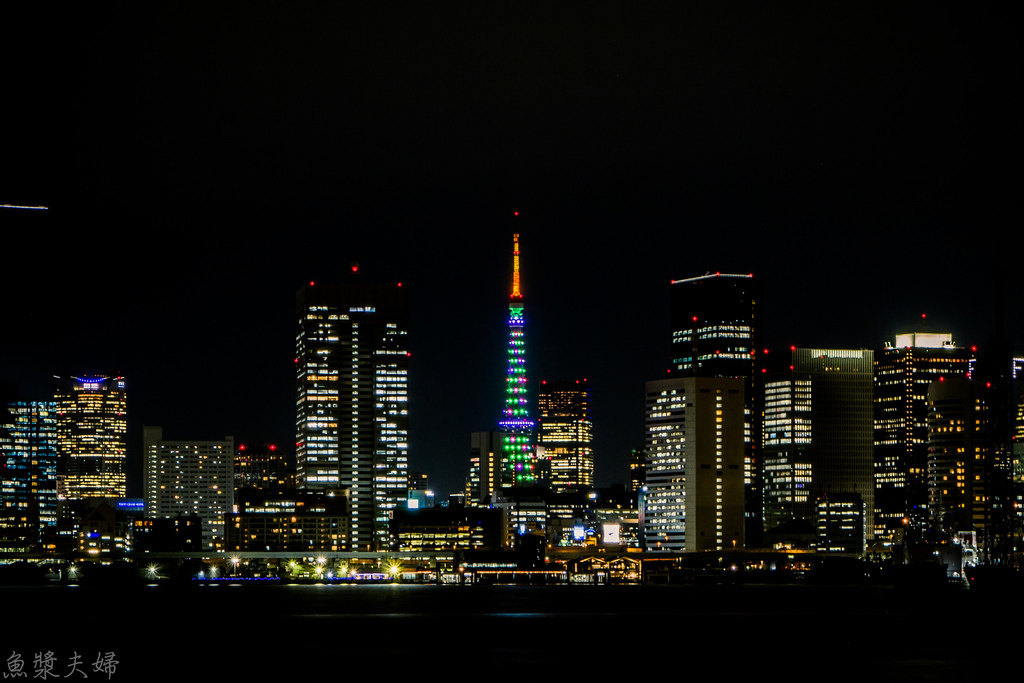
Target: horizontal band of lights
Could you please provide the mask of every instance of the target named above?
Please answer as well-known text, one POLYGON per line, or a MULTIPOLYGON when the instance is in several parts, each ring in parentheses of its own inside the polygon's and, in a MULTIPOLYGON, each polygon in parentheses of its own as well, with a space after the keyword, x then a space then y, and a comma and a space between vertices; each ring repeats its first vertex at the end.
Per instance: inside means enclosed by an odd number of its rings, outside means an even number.
POLYGON ((526 371, 525 366, 525 347, 523 331, 524 319, 519 274, 519 256, 518 233, 514 237, 513 264, 513 282, 510 300, 508 362, 506 385, 506 399, 503 419, 499 423, 499 428, 504 433, 502 437, 503 461, 507 470, 505 478, 515 485, 529 485, 536 481, 535 464, 532 443, 532 434, 535 424, 528 416, 526 371))

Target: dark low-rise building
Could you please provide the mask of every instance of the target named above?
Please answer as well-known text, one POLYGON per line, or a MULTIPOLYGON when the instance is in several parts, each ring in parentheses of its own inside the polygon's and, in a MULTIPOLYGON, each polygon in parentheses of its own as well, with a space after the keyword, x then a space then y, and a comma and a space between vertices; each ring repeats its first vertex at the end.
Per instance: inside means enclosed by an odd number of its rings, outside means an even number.
POLYGON ((347 498, 338 491, 264 491, 243 489, 239 493, 235 511, 226 518, 226 547, 228 551, 265 552, 322 552, 350 550, 347 543, 350 522, 347 498))

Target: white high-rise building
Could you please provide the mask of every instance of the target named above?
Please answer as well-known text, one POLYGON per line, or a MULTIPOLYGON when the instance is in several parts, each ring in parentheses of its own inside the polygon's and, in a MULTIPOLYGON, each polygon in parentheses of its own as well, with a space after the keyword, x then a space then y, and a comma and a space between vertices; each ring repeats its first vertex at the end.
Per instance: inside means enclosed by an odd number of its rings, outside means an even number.
POLYGON ((406 500, 408 489, 408 297, 402 285, 375 286, 356 283, 348 285, 307 285, 297 295, 296 370, 296 440, 297 486, 302 489, 346 491, 351 519, 348 548, 358 551, 388 549, 391 511, 406 500))
POLYGON ((743 549, 744 542, 744 379, 681 377, 648 382, 646 386, 647 476, 641 514, 645 547, 648 552, 671 552, 743 549))
POLYGON ((202 521, 203 544, 206 549, 223 550, 225 531, 225 518, 232 510, 234 499, 233 457, 234 445, 232 436, 220 441, 164 441, 162 427, 144 426, 144 496, 146 516, 152 518, 168 518, 197 514, 202 521))

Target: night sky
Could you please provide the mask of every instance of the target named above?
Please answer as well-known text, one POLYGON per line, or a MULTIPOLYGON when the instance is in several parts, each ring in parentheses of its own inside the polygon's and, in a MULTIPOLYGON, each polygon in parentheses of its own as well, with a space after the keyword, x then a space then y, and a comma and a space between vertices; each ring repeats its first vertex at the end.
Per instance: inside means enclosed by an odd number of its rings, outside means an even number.
MULTIPOLYGON (((669 281, 713 272, 751 272, 763 280, 766 344, 873 348, 918 325, 952 333, 959 344, 981 344, 995 333, 994 292, 1004 295, 1006 333, 1021 346, 1021 277, 1019 47, 1012 20, 990 5, 755 4, 677 9, 627 3, 372 4, 372 8, 284 3, 218 7, 117 3, 5 16, 2 37, 4 145, 0 150, 0 204, 46 205, 49 211, 1 209, 5 314, 0 331, 0 378, 31 398, 47 398, 54 374, 121 373, 128 379, 132 472, 141 473, 141 425, 162 425, 167 438, 294 443, 294 299, 304 282, 343 282, 354 260, 368 282, 402 282, 411 295, 410 462, 443 494, 461 489, 468 467, 469 432, 492 428, 501 412, 513 232, 520 232, 530 380, 588 378, 593 394, 598 485, 625 482, 628 451, 643 444, 643 382, 664 377, 669 355, 669 281)), ((139 475, 128 492, 141 494, 139 475)))

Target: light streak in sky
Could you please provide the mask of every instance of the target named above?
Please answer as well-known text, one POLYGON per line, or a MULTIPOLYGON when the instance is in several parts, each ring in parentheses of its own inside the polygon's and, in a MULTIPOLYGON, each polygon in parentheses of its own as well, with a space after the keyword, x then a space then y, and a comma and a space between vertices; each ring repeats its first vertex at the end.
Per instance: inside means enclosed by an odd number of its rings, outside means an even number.
POLYGON ((48 207, 44 206, 23 206, 19 205, 1 204, 0 208, 26 209, 35 210, 48 210, 48 207))

